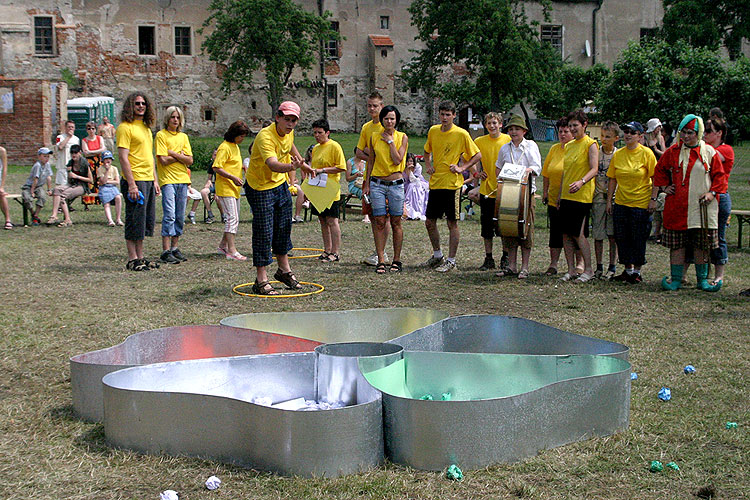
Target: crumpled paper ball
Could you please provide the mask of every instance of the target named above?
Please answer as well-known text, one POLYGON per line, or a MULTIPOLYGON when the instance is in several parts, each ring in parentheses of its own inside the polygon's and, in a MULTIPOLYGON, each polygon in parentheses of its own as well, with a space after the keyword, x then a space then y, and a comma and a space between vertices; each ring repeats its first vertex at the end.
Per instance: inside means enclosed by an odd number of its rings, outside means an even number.
POLYGON ((221 484, 221 481, 217 476, 213 475, 207 479, 205 483, 206 488, 209 490, 215 490, 219 488, 221 484))

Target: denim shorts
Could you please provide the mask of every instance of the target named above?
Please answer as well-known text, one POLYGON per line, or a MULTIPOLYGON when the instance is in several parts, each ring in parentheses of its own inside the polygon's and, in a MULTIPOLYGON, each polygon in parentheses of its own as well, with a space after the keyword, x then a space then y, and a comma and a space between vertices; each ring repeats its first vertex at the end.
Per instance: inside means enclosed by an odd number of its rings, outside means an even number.
POLYGON ((403 183, 392 185, 387 185, 383 184, 376 178, 370 179, 370 199, 372 207, 372 216, 382 216, 389 215, 395 217, 399 217, 403 215, 404 202, 405 198, 405 191, 403 183))

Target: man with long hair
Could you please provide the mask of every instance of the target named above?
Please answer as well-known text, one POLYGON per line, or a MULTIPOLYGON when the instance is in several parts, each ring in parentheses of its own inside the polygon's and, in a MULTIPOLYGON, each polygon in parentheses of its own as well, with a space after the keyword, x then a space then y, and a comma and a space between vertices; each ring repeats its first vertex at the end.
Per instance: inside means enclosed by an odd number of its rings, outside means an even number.
POLYGON ((116 136, 122 173, 121 190, 125 194, 125 227, 124 231, 128 255, 127 270, 141 271, 159 267, 156 263, 151 263, 143 256, 143 241, 146 236, 152 236, 155 224, 155 198, 160 192, 154 166, 152 127, 156 122, 154 106, 145 94, 137 91, 128 96, 123 105, 120 124, 117 129, 116 136))

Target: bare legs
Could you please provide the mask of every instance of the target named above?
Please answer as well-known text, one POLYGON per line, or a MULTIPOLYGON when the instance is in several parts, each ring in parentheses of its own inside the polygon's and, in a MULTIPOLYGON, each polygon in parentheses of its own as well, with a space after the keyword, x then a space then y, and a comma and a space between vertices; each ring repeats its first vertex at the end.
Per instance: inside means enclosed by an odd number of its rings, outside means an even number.
POLYGON ((341 230, 339 224, 339 219, 335 217, 327 217, 319 216, 319 220, 321 227, 324 251, 330 254, 334 254, 338 255, 340 251, 341 241, 341 230))

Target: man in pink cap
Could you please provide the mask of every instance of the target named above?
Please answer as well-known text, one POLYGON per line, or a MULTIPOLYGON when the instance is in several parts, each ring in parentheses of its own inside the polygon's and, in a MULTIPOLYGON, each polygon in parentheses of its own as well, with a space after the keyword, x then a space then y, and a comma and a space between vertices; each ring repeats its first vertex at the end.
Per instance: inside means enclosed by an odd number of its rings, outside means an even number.
POLYGON ((252 235, 253 264, 257 271, 257 276, 252 288, 253 293, 261 295, 275 295, 279 293, 270 285, 266 267, 272 263, 272 255, 276 257, 278 266, 274 279, 280 281, 290 289, 298 289, 302 287, 290 267, 287 253, 293 248, 291 240, 291 224, 293 209, 292 199, 286 183, 286 173, 300 168, 305 171, 310 171, 294 144, 294 129, 299 121, 300 113, 300 106, 290 100, 280 103, 275 118, 275 122, 261 130, 253 143, 249 165, 246 176, 245 193, 253 212, 252 235))

